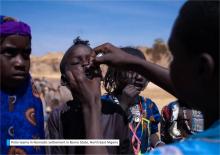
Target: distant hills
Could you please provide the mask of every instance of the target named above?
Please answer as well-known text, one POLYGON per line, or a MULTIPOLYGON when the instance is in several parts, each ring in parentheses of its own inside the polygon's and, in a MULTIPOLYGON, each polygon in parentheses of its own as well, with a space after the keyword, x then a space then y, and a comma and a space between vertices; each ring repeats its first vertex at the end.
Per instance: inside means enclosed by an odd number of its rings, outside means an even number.
POLYGON ((59 78, 60 76, 59 69, 59 65, 64 53, 62 52, 50 52, 40 57, 36 56, 31 56, 31 69, 32 76, 37 77, 42 77, 59 78))

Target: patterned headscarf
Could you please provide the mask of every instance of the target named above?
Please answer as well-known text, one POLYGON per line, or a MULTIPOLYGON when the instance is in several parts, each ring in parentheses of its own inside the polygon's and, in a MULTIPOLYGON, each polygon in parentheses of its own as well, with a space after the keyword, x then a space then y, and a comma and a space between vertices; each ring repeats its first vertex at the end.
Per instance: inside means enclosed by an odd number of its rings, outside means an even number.
POLYGON ((4 16, 0 16, 0 36, 3 37, 15 34, 26 36, 30 36, 31 38, 31 31, 30 26, 25 23, 20 21, 16 21, 16 20, 10 17, 4 16))

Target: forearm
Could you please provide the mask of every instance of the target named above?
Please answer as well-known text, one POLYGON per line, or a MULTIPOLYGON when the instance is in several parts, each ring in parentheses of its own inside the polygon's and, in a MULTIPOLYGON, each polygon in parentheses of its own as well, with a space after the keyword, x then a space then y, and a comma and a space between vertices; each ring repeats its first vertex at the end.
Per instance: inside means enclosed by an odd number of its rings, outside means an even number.
MULTIPOLYGON (((88 139, 102 139, 103 137, 103 133, 101 127, 101 120, 100 122, 101 114, 101 108, 99 107, 101 104, 92 103, 91 105, 95 105, 91 107, 85 106, 83 108, 83 112, 85 125, 86 137, 88 139)), ((88 154, 107 154, 107 148, 104 146, 86 146, 85 149, 85 153, 88 154)))
POLYGON ((151 135, 150 138, 151 145, 154 147, 157 147, 165 145, 165 143, 161 141, 157 133, 155 133, 151 135))
POLYGON ((158 65, 132 56, 132 57, 125 58, 128 60, 128 65, 127 63, 126 68, 133 70, 141 74, 145 77, 150 81, 167 91, 173 95, 176 96, 176 92, 175 92, 170 78, 169 71, 169 70, 163 67, 158 65))
POLYGON ((89 139, 100 139, 104 137, 102 137, 101 128, 100 120, 101 114, 101 110, 99 110, 95 107, 85 107, 85 105, 83 108, 83 112, 85 125, 86 133, 86 137, 89 139))
POLYGON ((120 105, 124 112, 127 113, 127 112, 129 108, 128 104, 122 101, 120 101, 120 105))

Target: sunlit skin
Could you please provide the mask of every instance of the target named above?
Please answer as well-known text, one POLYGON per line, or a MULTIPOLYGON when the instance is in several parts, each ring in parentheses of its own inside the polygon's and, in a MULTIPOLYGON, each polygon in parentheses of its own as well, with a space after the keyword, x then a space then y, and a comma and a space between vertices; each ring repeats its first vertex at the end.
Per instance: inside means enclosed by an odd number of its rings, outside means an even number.
MULTIPOLYGON (((66 65, 65 69, 70 71, 77 70, 79 71, 84 70, 90 65, 91 57, 91 49, 88 48, 88 47, 81 45, 79 45, 70 50, 70 51, 66 60, 66 65)), ((75 98, 78 96, 76 92, 77 92, 77 86, 73 85, 70 88, 67 83, 67 85, 70 89, 75 98)))
MULTIPOLYGON (((88 79, 85 74, 85 72, 86 68, 90 66, 91 60, 91 53, 92 55, 91 49, 86 46, 82 45, 77 45, 72 48, 70 48, 66 54, 67 54, 66 59, 64 57, 65 63, 66 61, 65 68, 65 74, 61 77, 66 86, 70 89, 74 100, 78 100, 81 104, 82 106, 82 110, 84 117, 85 125, 86 137, 89 139, 100 139, 104 138, 99 134, 102 133, 102 129, 100 124, 101 110, 101 102, 100 97, 101 93, 100 86, 100 77, 96 77, 92 79, 88 79)), ((105 147, 95 146, 92 147, 88 146, 89 147, 85 147, 85 154, 107 154, 107 150, 105 147)))
POLYGON ((19 88, 19 87, 23 85, 26 80, 27 79, 30 67, 30 63, 31 45, 31 41, 30 37, 26 36, 15 35, 11 35, 5 38, 1 38, 0 57, 0 78, 1 90, 4 90, 8 92, 12 92, 19 88))

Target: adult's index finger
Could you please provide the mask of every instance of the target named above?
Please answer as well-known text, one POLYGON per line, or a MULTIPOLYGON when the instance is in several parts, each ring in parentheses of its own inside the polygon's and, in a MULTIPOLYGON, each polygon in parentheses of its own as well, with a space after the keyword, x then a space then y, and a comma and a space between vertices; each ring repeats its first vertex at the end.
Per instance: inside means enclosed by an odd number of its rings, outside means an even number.
POLYGON ((112 45, 109 43, 105 43, 103 44, 98 46, 93 49, 95 51, 96 55, 100 53, 108 53, 110 48, 112 45))

